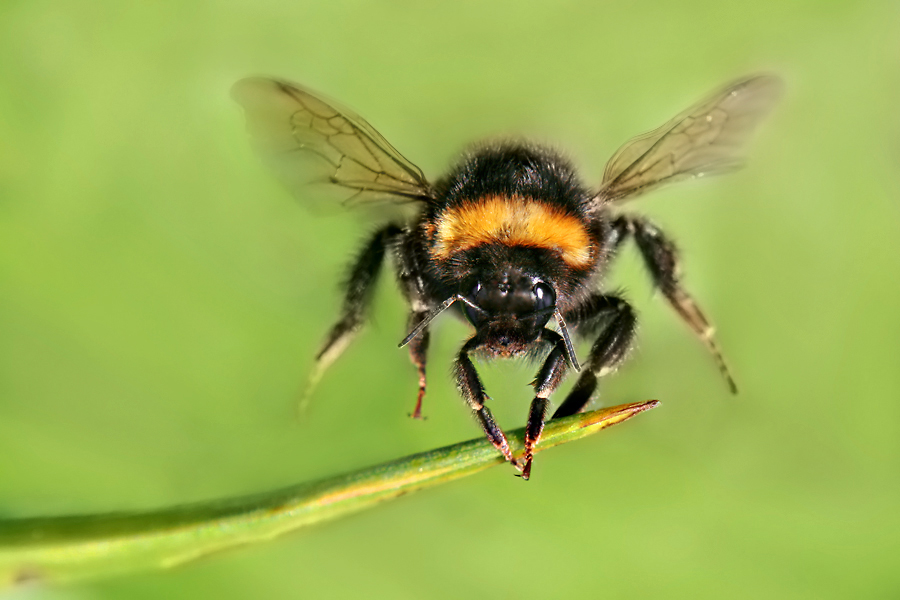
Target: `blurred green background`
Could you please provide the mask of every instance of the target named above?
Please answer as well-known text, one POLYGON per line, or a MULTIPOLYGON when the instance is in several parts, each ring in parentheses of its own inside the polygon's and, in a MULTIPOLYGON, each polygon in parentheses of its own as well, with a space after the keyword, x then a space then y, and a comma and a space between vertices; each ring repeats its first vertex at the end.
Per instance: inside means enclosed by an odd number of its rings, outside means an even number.
MULTIPOLYGON (((0 7, 0 514, 6 517, 147 508, 271 489, 479 436, 479 430, 450 383, 449 365, 467 327, 446 318, 435 328, 425 423, 409 420, 417 389, 413 369, 396 344, 405 332, 402 299, 388 276, 378 291, 373 324, 323 380, 305 423, 292 418, 295 397, 325 330, 336 314, 342 268, 372 225, 350 215, 314 216, 291 199, 254 157, 227 89, 242 76, 267 73, 302 82, 354 108, 434 179, 468 143, 494 135, 519 134, 565 148, 590 182, 599 182, 606 159, 628 138, 661 123, 721 84, 748 73, 773 70, 787 81, 787 96, 751 146, 749 167, 735 175, 668 188, 631 205, 663 226, 683 248, 687 284, 714 320, 742 392, 732 399, 703 349, 652 291, 633 252, 625 253, 608 285, 625 289, 643 316, 639 346, 628 364, 604 384, 600 404, 660 398, 662 407, 611 432, 540 455, 528 485, 503 467, 262 546, 231 552, 170 572, 145 574, 66 589, 18 592, 30 598, 631 597, 896 597, 900 592, 900 134, 900 7, 897 2, 678 2, 456 3, 259 1, 143 3, 5 0, 0 7)), ((525 424, 532 366, 494 363, 482 368, 499 422, 510 429, 525 424)))

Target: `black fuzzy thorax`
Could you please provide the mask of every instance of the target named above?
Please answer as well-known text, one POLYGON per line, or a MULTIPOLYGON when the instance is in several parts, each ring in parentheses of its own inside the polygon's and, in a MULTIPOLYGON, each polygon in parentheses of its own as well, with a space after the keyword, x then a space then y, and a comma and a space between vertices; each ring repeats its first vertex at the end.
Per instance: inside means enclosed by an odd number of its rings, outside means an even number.
POLYGON ((435 200, 431 209, 436 212, 468 202, 491 196, 528 197, 568 209, 572 214, 583 215, 590 195, 581 183, 570 163, 560 155, 547 148, 520 143, 507 142, 478 148, 471 152, 446 176, 435 184, 435 200))

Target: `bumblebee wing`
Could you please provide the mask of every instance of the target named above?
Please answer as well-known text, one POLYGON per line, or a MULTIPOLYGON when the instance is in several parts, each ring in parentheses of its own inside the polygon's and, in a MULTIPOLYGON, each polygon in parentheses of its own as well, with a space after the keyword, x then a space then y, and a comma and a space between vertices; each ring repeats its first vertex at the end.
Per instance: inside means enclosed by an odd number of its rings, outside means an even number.
POLYGON ((295 84, 264 78, 249 78, 237 82, 232 89, 232 96, 244 109, 250 134, 257 148, 287 186, 298 195, 311 183, 327 183, 344 192, 341 199, 344 204, 375 200, 426 201, 431 197, 431 189, 421 170, 403 156, 360 116, 295 84))
POLYGON ((782 90, 781 80, 771 75, 760 75, 737 81, 716 92, 698 104, 683 112, 659 128, 630 140, 619 149, 607 164, 598 198, 602 200, 619 201, 629 199, 663 184, 682 179, 714 174, 736 168, 741 164, 742 149, 755 127, 774 105, 782 90))

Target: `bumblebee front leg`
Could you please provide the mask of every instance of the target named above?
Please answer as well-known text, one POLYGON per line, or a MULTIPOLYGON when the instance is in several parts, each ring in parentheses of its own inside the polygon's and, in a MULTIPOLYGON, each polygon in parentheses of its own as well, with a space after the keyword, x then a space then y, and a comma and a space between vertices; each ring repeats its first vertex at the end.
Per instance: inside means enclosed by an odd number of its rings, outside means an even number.
POLYGON ((597 386, 599 378, 614 370, 622 361, 629 351, 636 332, 636 319, 633 309, 625 300, 618 297, 596 294, 589 297, 584 303, 567 314, 566 319, 576 325, 582 333, 599 330, 599 336, 593 344, 587 363, 583 368, 582 373, 572 390, 554 414, 553 418, 568 416, 582 411, 590 400, 597 386))
POLYGON ((554 391, 561 381, 567 367, 565 342, 559 334, 551 330, 546 329, 542 331, 541 342, 553 344, 553 348, 545 360, 533 383, 535 390, 535 396, 531 404, 525 434, 525 449, 522 459, 522 479, 529 480, 533 458, 533 449, 539 440, 543 430, 549 405, 549 396, 554 391))
POLYGON ((519 467, 511 452, 506 436, 496 423, 490 411, 484 404, 488 398, 474 365, 469 357, 469 353, 475 350, 483 344, 476 334, 465 343, 459 352, 456 363, 456 373, 457 383, 461 394, 475 414, 481 424, 488 439, 504 457, 510 463, 514 466, 519 467))
POLYGON ((680 283, 680 265, 677 247, 657 227, 645 219, 631 216, 623 216, 616 220, 614 227, 625 228, 633 235, 641 254, 655 284, 679 316, 706 346, 716 362, 732 393, 737 393, 737 387, 714 337, 714 329, 697 304, 680 283))
POLYGON ((312 391, 325 372, 349 345, 365 321, 366 313, 371 301, 377 279, 381 269, 387 247, 403 233, 402 229, 396 225, 391 224, 380 229, 372 235, 352 264, 346 284, 346 290, 340 319, 333 325, 316 357, 316 361, 309 378, 301 400, 300 409, 304 408, 312 391))

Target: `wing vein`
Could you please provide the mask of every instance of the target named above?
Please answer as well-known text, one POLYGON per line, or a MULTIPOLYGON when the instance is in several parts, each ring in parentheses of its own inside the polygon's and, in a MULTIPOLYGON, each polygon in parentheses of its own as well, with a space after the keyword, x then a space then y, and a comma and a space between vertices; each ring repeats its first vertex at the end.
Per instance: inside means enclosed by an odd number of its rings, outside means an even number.
POLYGON ((431 187, 420 170, 403 156, 363 119, 352 112, 302 87, 281 81, 262 78, 251 78, 240 81, 234 86, 232 94, 245 111, 248 129, 260 153, 270 163, 287 186, 299 196, 308 196, 307 184, 317 181, 329 181, 336 188, 354 191, 341 203, 392 200, 429 202, 432 198, 431 187), (317 164, 310 164, 304 155, 314 156, 322 161, 317 164), (324 170, 324 176, 310 179, 306 176, 324 170))

